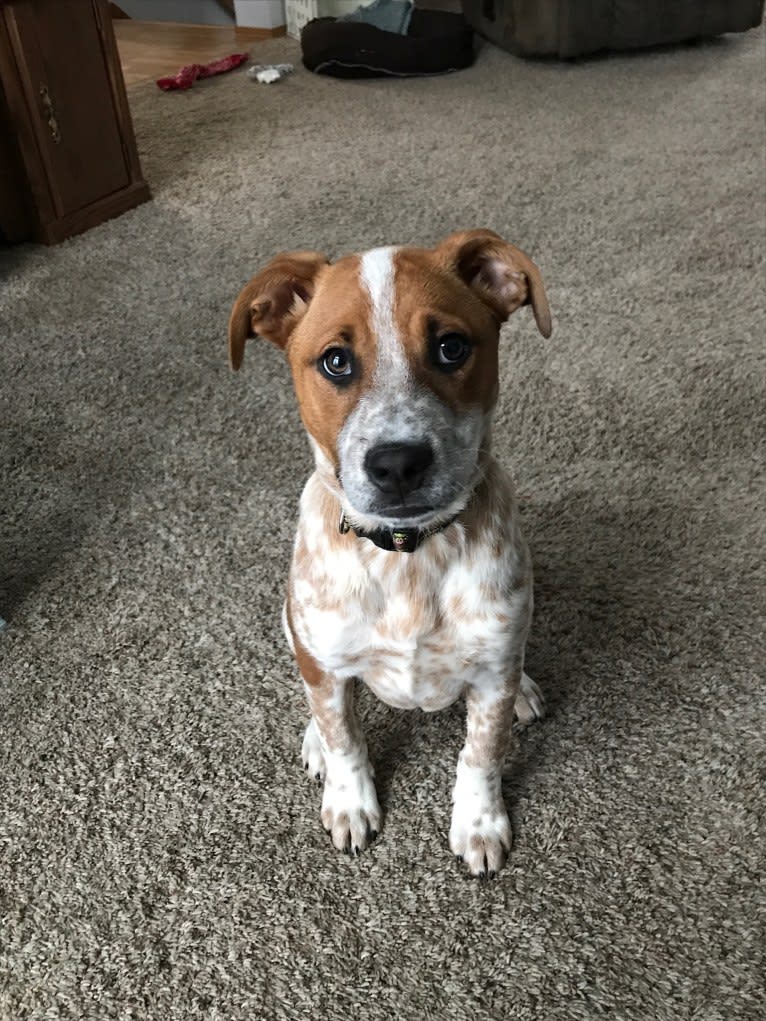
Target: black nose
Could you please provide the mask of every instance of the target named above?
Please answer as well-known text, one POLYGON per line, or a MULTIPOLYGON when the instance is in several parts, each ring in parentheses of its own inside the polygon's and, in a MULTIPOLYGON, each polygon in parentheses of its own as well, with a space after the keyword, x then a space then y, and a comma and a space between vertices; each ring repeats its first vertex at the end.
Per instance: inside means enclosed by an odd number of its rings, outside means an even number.
POLYGON ((414 490, 421 484, 424 474, 434 461, 433 451, 429 443, 394 443, 379 445, 369 450, 365 456, 364 467, 370 479, 377 488, 385 494, 404 496, 414 490))

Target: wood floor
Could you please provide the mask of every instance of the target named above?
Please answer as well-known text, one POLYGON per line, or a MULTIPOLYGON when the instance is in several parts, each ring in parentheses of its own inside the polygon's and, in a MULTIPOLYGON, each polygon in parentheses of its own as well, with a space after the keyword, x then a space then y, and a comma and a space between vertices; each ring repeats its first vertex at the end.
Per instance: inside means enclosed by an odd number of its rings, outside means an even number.
POLYGON ((138 21, 120 18, 113 21, 125 82, 129 85, 174 74, 184 65, 207 62, 234 52, 252 51, 254 42, 284 34, 284 29, 259 29, 138 21))

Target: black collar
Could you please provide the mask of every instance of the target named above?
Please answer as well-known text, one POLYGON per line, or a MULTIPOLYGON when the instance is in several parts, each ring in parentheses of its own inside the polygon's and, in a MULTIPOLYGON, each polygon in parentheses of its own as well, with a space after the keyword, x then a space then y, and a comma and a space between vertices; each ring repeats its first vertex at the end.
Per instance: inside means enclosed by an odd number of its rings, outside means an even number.
POLYGON ((379 548, 385 551, 395 552, 412 553, 428 538, 444 530, 457 519, 457 514, 448 520, 444 522, 429 528, 382 528, 369 531, 365 531, 357 528, 348 521, 343 511, 341 511, 339 523, 339 533, 344 534, 351 530, 360 538, 369 539, 379 548))

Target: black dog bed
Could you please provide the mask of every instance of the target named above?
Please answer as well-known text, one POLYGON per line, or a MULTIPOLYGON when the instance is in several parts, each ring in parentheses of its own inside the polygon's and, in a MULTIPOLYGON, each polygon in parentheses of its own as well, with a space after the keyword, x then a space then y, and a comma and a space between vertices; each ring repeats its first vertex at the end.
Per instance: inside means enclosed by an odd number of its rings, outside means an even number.
POLYGON ((338 21, 332 18, 319 18, 306 24, 300 34, 304 65, 311 71, 341 78, 363 78, 385 76, 402 77, 445 73, 470 66, 474 62, 473 31, 460 13, 414 9, 406 36, 386 31, 365 23, 338 21))

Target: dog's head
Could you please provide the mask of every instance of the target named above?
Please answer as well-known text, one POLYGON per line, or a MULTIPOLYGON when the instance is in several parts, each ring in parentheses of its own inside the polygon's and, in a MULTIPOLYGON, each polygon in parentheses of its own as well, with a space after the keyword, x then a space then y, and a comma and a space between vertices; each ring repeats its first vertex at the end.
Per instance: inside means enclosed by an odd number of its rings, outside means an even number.
POLYGON ((454 233, 434 249, 382 248, 331 263, 317 251, 280 254, 245 286, 234 305, 229 325, 229 355, 234 370, 241 366, 246 339, 258 334, 287 352, 302 418, 313 444, 319 468, 336 488, 348 518, 361 528, 425 526, 449 519, 463 508, 479 477, 498 386, 498 338, 501 324, 519 307, 530 303, 541 334, 551 335, 551 318, 540 272, 528 256, 489 230, 454 233))

